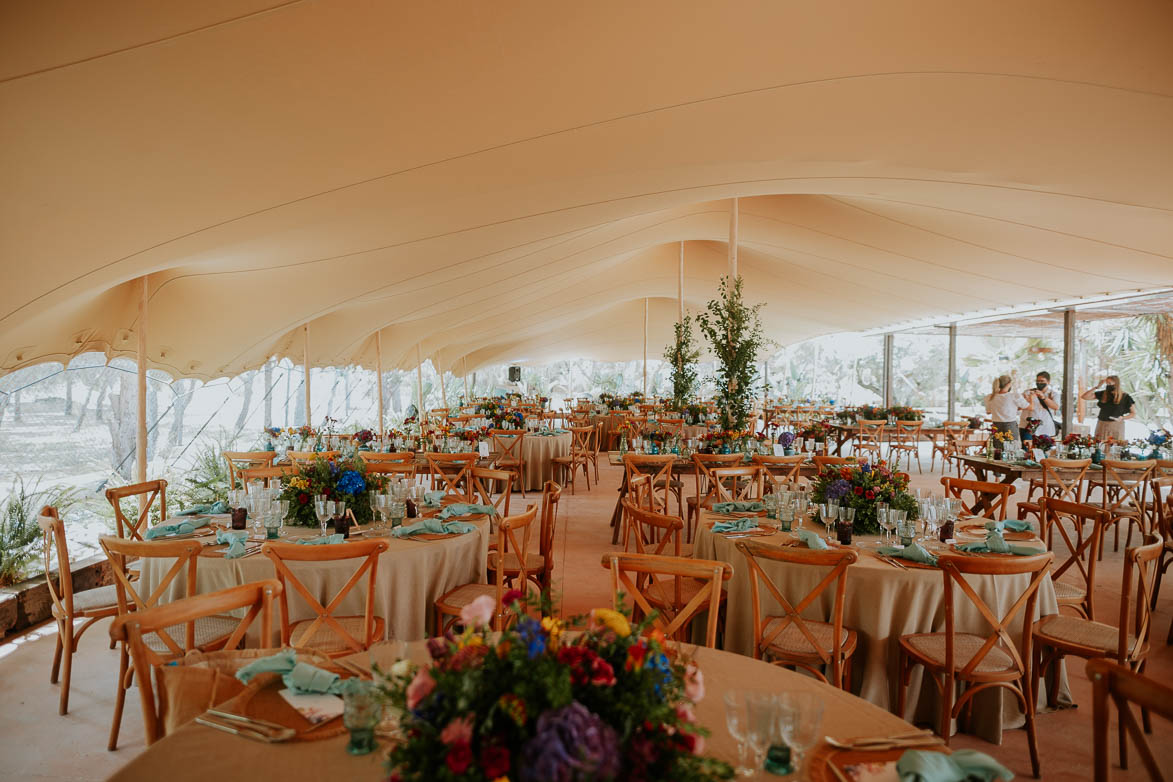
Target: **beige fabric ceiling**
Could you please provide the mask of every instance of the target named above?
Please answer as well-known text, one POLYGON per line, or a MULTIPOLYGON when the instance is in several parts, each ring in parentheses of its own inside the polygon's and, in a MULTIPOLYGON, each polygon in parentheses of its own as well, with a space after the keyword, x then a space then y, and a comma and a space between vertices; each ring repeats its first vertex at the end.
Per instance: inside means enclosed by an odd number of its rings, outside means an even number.
POLYGON ((261 1, 13 0, 0 9, 0 372, 89 351, 134 355, 138 278, 148 274, 150 365, 178 375, 211 378, 258 366, 274 353, 301 360, 301 325, 309 323, 311 363, 374 365, 374 333, 381 329, 385 367, 413 367, 417 351, 459 374, 488 363, 566 358, 629 359, 642 355, 644 297, 650 297, 650 354, 659 355, 674 321, 679 242, 685 242, 687 307, 699 310, 726 269, 729 199, 740 195, 740 267, 751 300, 763 301, 768 335, 784 344, 824 333, 1173 284, 1173 3, 1048 0, 957 4, 937 0, 702 2, 378 2, 371 0, 261 1))

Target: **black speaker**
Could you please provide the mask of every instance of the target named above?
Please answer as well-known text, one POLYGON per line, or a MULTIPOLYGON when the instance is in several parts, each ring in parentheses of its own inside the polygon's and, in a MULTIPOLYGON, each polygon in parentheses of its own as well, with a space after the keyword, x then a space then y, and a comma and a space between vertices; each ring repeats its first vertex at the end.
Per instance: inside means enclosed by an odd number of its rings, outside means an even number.
POLYGON ((510 382, 519 382, 521 379, 521 368, 518 366, 511 366, 508 370, 508 378, 510 382))

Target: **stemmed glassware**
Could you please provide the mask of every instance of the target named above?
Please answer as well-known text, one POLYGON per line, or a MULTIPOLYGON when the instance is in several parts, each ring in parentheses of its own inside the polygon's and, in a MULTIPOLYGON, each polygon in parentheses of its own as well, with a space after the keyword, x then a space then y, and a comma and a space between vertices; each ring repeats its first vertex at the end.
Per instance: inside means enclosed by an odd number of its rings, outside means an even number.
POLYGON ((314 498, 314 512, 320 526, 320 534, 326 535, 327 523, 331 517, 333 509, 333 503, 328 500, 325 495, 316 495, 314 498))
POLYGON ((756 772, 746 765, 748 750, 748 731, 746 705, 745 701, 746 693, 738 691, 727 691, 724 696, 726 724, 730 736, 738 743, 738 763, 735 771, 739 776, 750 777, 756 772))
POLYGON ((800 773, 802 761, 806 753, 822 736, 823 702, 811 692, 783 692, 778 698, 781 711, 780 716, 783 734, 792 751, 792 761, 794 779, 802 778, 800 773))
POLYGON ((775 696, 764 693, 752 692, 745 696, 747 717, 745 734, 753 754, 753 770, 763 768, 766 753, 774 736, 777 717, 777 702, 775 696))

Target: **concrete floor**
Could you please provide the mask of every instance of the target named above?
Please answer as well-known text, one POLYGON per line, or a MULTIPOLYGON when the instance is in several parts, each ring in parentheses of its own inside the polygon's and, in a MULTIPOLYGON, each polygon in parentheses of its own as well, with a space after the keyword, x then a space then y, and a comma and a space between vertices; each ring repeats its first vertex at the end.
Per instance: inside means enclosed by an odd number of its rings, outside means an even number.
MULTIPOLYGON (((119 749, 111 753, 105 749, 111 714, 118 656, 108 648, 106 622, 88 631, 75 662, 69 716, 57 715, 58 688, 47 681, 57 631, 48 624, 0 645, 0 689, 4 694, 4 707, 0 715, 0 780, 103 780, 144 748, 137 689, 128 694, 119 749)), ((610 604, 609 579, 599 562, 602 553, 611 549, 609 522, 622 470, 600 462, 601 484, 586 491, 580 476, 577 495, 565 491, 559 529, 555 591, 566 615, 610 604)), ((1074 659, 1067 667, 1076 708, 1037 717, 1044 779, 1058 781, 1091 779, 1091 692, 1082 661, 1074 659)), ((1025 730, 1007 731, 1000 747, 964 734, 953 739, 953 747, 970 747, 993 755, 1020 777, 1029 777, 1030 769, 1025 730)), ((1165 683, 1173 682, 1173 648, 1164 644, 1173 614, 1173 583, 1164 589, 1157 612, 1148 675, 1165 683)), ((1111 553, 1110 544, 1097 577, 1097 610, 1105 618, 1118 614, 1122 553, 1111 553)), ((1153 745, 1167 773, 1173 770, 1173 725, 1154 717, 1153 745)), ((1133 750, 1129 772, 1113 768, 1113 779, 1134 780, 1147 779, 1133 750)), ((939 475, 930 472, 919 475, 913 467, 913 485, 939 490, 939 475)), ((1025 495, 1025 486, 1019 486, 1019 498, 1025 495)), ((691 492, 691 476, 685 488, 691 492)))

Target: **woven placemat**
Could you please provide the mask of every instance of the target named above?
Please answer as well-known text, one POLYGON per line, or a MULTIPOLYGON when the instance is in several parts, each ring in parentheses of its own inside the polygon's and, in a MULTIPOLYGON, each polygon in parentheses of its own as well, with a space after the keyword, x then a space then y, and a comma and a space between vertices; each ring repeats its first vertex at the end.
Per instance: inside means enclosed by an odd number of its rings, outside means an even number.
MULTIPOLYGON (((294 730, 296 734, 290 741, 312 741, 334 737, 346 733, 341 715, 316 725, 308 721, 281 696, 280 692, 285 686, 280 675, 272 673, 259 674, 245 691, 238 697, 233 705, 233 711, 243 716, 275 723, 294 730)), ((343 673, 342 678, 349 678, 343 673)))

